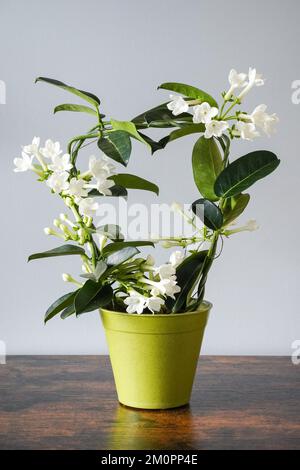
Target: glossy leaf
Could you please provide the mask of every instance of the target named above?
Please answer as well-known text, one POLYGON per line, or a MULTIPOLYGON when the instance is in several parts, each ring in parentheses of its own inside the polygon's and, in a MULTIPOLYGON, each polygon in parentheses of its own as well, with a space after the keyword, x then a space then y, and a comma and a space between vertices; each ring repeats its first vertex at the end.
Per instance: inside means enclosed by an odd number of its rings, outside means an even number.
POLYGON ((214 98, 202 90, 190 85, 179 83, 172 82, 168 82, 160 85, 157 89, 163 89, 179 93, 189 98, 200 100, 203 102, 208 102, 211 106, 218 107, 218 105, 214 98))
POLYGON ((95 95, 89 92, 83 91, 76 88, 68 85, 60 81, 54 79, 43 77, 39 77, 37 78, 36 78, 35 82, 41 81, 58 87, 63 89, 79 97, 97 107, 100 105, 100 101, 98 97, 95 95))
POLYGON ((168 307, 171 308, 174 313, 183 312, 186 307, 188 298, 191 294, 198 280, 202 270, 203 264, 207 254, 207 251, 201 251, 191 255, 184 260, 176 269, 177 283, 180 286, 181 290, 176 296, 176 300, 171 301, 173 305, 170 305, 170 301, 168 301, 168 307))
POLYGON ((129 121, 119 121, 111 119, 111 123, 112 127, 115 131, 124 131, 137 140, 149 146, 149 145, 138 132, 134 123, 129 121))
POLYGON ((192 210, 196 216, 200 218, 200 219, 205 225, 207 227, 213 230, 217 230, 221 228, 223 224, 223 217, 222 213, 218 207, 212 202, 206 199, 202 198, 195 201, 192 205, 192 210))
POLYGON ((274 153, 267 151, 256 151, 239 158, 229 165, 221 172, 216 181, 214 188, 216 195, 226 198, 237 195, 254 184, 254 183, 263 178, 275 170, 279 164, 281 162, 274 153))
POLYGON ((141 241, 133 241, 117 242, 111 243, 105 246, 102 252, 104 256, 106 256, 112 253, 122 250, 123 248, 130 247, 134 247, 149 246, 154 247, 154 246, 153 242, 149 241, 145 241, 139 240, 141 241))
POLYGON ((174 116, 171 110, 166 107, 168 103, 164 103, 153 108, 136 117, 132 120, 138 129, 142 129, 150 127, 159 128, 179 127, 182 125, 191 124, 193 116, 189 113, 183 113, 178 116, 174 116))
POLYGON ((64 295, 55 301, 47 310, 45 314, 44 321, 45 323, 51 319, 56 315, 67 307, 73 304, 74 299, 78 291, 77 290, 64 295))
POLYGON ((103 286, 101 283, 97 283, 91 280, 88 280, 81 289, 79 289, 74 302, 76 315, 82 314, 82 313, 95 310, 98 308, 103 307, 109 304, 113 296, 113 292, 111 287, 107 285, 103 286))
POLYGON ((114 184, 120 185, 128 189, 137 189, 149 191, 156 193, 157 195, 159 194, 159 190, 158 186, 151 182, 135 175, 129 174, 118 174, 110 177, 109 179, 111 179, 116 183, 114 184))
MULTIPOLYGON (((112 186, 114 187, 109 188, 112 194, 110 195, 113 197, 127 197, 128 195, 127 189, 123 187, 118 185, 112 186)), ((97 190, 98 189, 93 188, 93 189, 89 191, 88 196, 91 197, 101 197, 104 195, 97 190)))
POLYGON ((144 133, 139 132, 139 134, 147 143, 150 147, 151 149, 151 153, 153 154, 157 151, 162 149, 166 146, 160 143, 160 141, 156 141, 151 138, 147 135, 143 134, 144 133))
POLYGON ((222 169, 222 157, 217 144, 213 138, 207 139, 203 136, 197 140, 194 146, 192 156, 192 163, 194 180, 198 189, 204 198, 214 201, 218 200, 218 195, 217 197, 214 191, 214 185, 217 177, 220 173, 222 169))
POLYGON ((36 259, 53 257, 71 255, 81 255, 85 254, 85 252, 83 248, 74 245, 68 244, 66 244, 54 249, 44 252, 36 253, 29 256, 28 261, 30 261, 36 259))
POLYGON ((98 140, 98 147, 109 157, 125 166, 127 166, 130 156, 132 147, 130 138, 128 133, 123 131, 118 130, 107 134, 98 140))
POLYGON ((75 310, 74 301, 72 304, 67 307, 61 312, 60 317, 61 319, 65 319, 74 314, 75 314, 75 310))
POLYGON ((54 109, 54 114, 61 111, 77 112, 81 112, 90 114, 94 116, 97 116, 97 114, 95 110, 94 109, 87 106, 74 104, 63 104, 56 106, 54 109))
POLYGON ((136 247, 130 246, 128 246, 124 248, 114 252, 108 255, 106 259, 106 263, 110 266, 116 266, 120 264, 121 264, 134 256, 139 253, 139 251, 136 247))
POLYGON ((237 219, 244 211, 248 204, 250 199, 250 195, 248 194, 240 194, 227 199, 226 198, 226 203, 224 209, 223 208, 224 220, 224 224, 225 226, 237 219))

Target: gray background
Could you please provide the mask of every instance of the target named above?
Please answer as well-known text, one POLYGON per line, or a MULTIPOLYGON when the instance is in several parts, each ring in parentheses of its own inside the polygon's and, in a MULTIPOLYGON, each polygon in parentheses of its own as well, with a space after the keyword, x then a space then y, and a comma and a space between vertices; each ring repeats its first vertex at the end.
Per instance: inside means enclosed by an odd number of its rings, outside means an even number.
MULTIPOLYGON (((252 149, 273 149, 283 160, 277 172, 251 190, 253 197, 243 220, 256 217, 261 227, 258 232, 241 234, 226 241, 223 255, 215 264, 208 283, 206 296, 214 305, 206 335, 203 352, 209 354, 290 354, 292 341, 300 338, 299 309, 299 197, 296 189, 299 184, 299 129, 300 107, 291 103, 291 82, 300 78, 299 27, 300 4, 298 0, 207 1, 155 0, 149 2, 138 0, 109 1, 83 0, 20 1, 0 0, 0 37, 1 77, 7 85, 7 105, 0 105, 1 133, 1 298, 0 339, 5 340, 9 354, 30 353, 105 353, 107 348, 97 312, 63 322, 58 318, 43 326, 43 317, 46 307, 67 290, 60 277, 63 271, 77 272, 80 264, 69 258, 26 263, 27 254, 55 246, 56 240, 45 237, 42 231, 62 209, 61 202, 29 174, 14 174, 12 161, 20 152, 20 145, 29 143, 33 135, 60 140, 64 144, 72 136, 87 128, 91 121, 89 116, 63 114, 52 116, 53 105, 68 101, 68 94, 44 84, 34 85, 34 77, 41 75, 56 78, 94 92, 102 98, 105 113, 118 119, 126 119, 165 100, 166 93, 156 90, 157 85, 165 81, 180 81, 197 85, 215 96, 228 86, 227 77, 229 69, 247 70, 249 65, 254 66, 267 77, 266 86, 252 92, 245 103, 250 111, 259 103, 269 104, 271 112, 277 112, 281 120, 278 134, 272 140, 262 138, 252 143, 239 142, 234 144, 233 151, 238 156, 252 149)), ((198 195, 192 178, 190 159, 193 137, 186 138, 151 157, 143 146, 136 144, 128 170, 161 184, 160 202, 193 201, 198 195)), ((133 192, 129 201, 156 202, 155 196, 133 192)))

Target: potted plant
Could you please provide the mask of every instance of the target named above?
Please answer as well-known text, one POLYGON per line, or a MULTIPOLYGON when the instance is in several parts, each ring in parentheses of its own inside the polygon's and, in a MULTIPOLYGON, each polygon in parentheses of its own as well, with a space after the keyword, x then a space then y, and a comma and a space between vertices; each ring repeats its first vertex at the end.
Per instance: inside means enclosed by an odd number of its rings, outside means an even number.
POLYGON ((245 96, 255 86, 263 85, 263 78, 250 68, 248 74, 231 71, 229 75, 230 89, 223 93, 220 107, 210 95, 195 87, 177 83, 165 83, 159 87, 174 92, 169 101, 139 115, 131 121, 107 120, 100 110, 100 101, 96 96, 55 80, 41 77, 36 80, 57 86, 83 99, 88 105, 63 104, 56 107, 54 112, 69 111, 89 113, 97 122, 89 131, 71 139, 64 155, 59 143, 47 140, 44 146, 40 146, 40 139, 35 137, 30 145, 23 147, 22 157, 14 160, 17 172, 32 170, 65 204, 72 215, 62 214, 54 222, 54 227, 45 229, 46 234, 62 239, 66 243, 48 251, 32 254, 28 260, 74 254, 81 258, 83 273, 80 281, 69 274, 63 274, 64 281, 74 284, 74 289, 56 300, 46 311, 45 322, 60 314, 61 319, 100 309, 109 347, 111 360, 119 401, 123 404, 139 408, 171 408, 188 404, 205 327, 211 306, 204 298, 206 280, 214 259, 218 256, 218 242, 238 232, 257 228, 254 220, 242 227, 235 227, 236 220, 246 208, 251 195, 244 192, 257 181, 274 171, 280 162, 270 151, 255 151, 230 162, 230 144, 235 139, 251 140, 259 135, 261 130, 270 136, 278 120, 275 114, 267 114, 265 105, 260 105, 250 114, 242 108, 245 96), (163 148, 172 141, 194 133, 199 135, 192 151, 193 176, 201 197, 191 204, 191 213, 182 213, 194 229, 193 236, 171 237, 163 240, 163 245, 177 247, 166 263, 157 267, 152 256, 142 256, 139 247, 153 246, 162 240, 125 240, 118 225, 109 224, 96 226, 95 215, 103 196, 126 196, 128 189, 144 189, 158 194, 158 187, 153 183, 134 175, 117 172, 115 163, 127 166, 130 155, 132 138, 148 146, 153 152, 163 148), (87 168, 79 169, 78 158, 81 149, 94 141, 102 152, 99 157, 90 156, 87 168), (147 128, 171 128, 171 133, 157 142, 143 133, 147 128))

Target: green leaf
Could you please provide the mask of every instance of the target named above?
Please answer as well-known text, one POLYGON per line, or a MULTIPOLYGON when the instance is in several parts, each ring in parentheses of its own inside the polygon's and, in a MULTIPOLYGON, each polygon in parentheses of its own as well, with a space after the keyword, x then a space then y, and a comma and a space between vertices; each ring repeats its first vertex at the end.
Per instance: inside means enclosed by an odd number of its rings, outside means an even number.
POLYGON ((109 179, 111 179, 116 183, 114 184, 120 185, 128 189, 139 189, 148 191, 152 191, 158 195, 159 194, 159 190, 158 186, 151 182, 135 175, 129 174, 118 174, 110 177, 109 179))
POLYGON ((258 180, 263 178, 275 170, 279 164, 281 162, 274 153, 267 151, 256 151, 239 158, 229 165, 221 172, 216 181, 214 188, 216 195, 226 198, 237 195, 254 184, 258 180))
POLYGON ((154 243, 150 241, 128 241, 124 242, 120 241, 121 242, 117 242, 111 243, 105 246, 102 252, 105 257, 109 254, 122 250, 122 249, 127 247, 148 246, 154 247, 154 243))
POLYGON ((88 280, 81 289, 80 288, 75 298, 75 303, 74 301, 76 316, 85 312, 96 310, 98 308, 103 307, 109 304, 112 298, 113 294, 112 288, 108 285, 103 286, 101 283, 96 283, 92 280, 88 280))
POLYGON ((94 109, 87 106, 74 104, 63 104, 56 106, 54 109, 54 114, 61 111, 80 112, 87 113, 92 115, 97 116, 97 112, 94 109))
POLYGON ((51 319, 60 312, 67 307, 72 304, 75 297, 78 291, 76 290, 64 295, 55 301, 47 310, 45 314, 44 321, 45 323, 51 319))
POLYGON ((98 147, 109 157, 127 167, 131 152, 131 141, 129 136, 127 132, 118 130, 109 133, 102 137, 98 141, 98 147))
POLYGON ((137 129, 144 129, 150 127, 160 128, 179 127, 183 125, 190 124, 192 123, 193 116, 189 113, 183 113, 178 116, 174 116, 171 110, 166 107, 168 103, 164 103, 151 109, 136 117, 132 121, 136 126, 137 129))
POLYGON ((153 154, 157 151, 162 149, 166 146, 160 143, 160 141, 158 142, 154 140, 148 136, 140 132, 139 133, 139 134, 147 143, 150 147, 151 149, 151 153, 153 154))
POLYGON ((72 304, 67 307, 61 312, 60 317, 61 319, 65 319, 70 316, 74 314, 75 313, 75 309, 74 302, 72 304))
POLYGON ((121 264, 134 256, 139 253, 139 251, 136 247, 128 246, 124 248, 114 252, 108 255, 106 259, 106 263, 110 266, 116 266, 120 264, 121 264))
POLYGON ((60 81, 54 79, 43 77, 40 77, 36 78, 35 83, 39 81, 45 82, 63 89, 79 97, 93 105, 93 106, 97 107, 100 105, 100 101, 98 97, 95 95, 89 92, 83 91, 76 88, 68 85, 60 81))
MULTIPOLYGON (((118 185, 116 185, 110 188, 109 188, 112 194, 111 193, 111 197, 127 197, 128 193, 126 189, 126 188, 123 187, 118 185)), ((89 197, 101 197, 104 195, 98 191, 98 190, 94 188, 95 189, 90 190, 88 194, 89 197)))
POLYGON ((194 146, 192 156, 192 163, 194 180, 198 189, 204 198, 214 201, 219 200, 214 191, 214 185, 217 177, 220 173, 222 169, 222 157, 217 144, 213 138, 207 139, 202 135, 197 141, 194 146))
POLYGON ((187 301, 189 296, 192 292, 199 277, 201 273, 204 261, 207 255, 207 251, 202 251, 191 255, 182 262, 176 269, 177 283, 180 286, 181 290, 176 296, 176 300, 168 301, 168 308, 171 308, 174 313, 183 312, 187 305, 187 301))
POLYGON ((196 216, 200 218, 200 219, 205 225, 207 227, 213 230, 217 230, 221 228, 223 224, 223 217, 222 213, 218 207, 212 202, 206 199, 202 198, 195 201, 192 205, 192 210, 196 216))
POLYGON ((85 253, 84 249, 75 245, 67 244, 54 249, 44 252, 36 253, 29 256, 28 261, 30 261, 36 259, 52 257, 71 255, 84 255, 85 253))
POLYGON ((134 123, 129 121, 119 121, 111 119, 111 124, 114 130, 117 131, 124 131, 137 140, 149 146, 149 145, 138 132, 134 123))
POLYGON ((218 107, 218 105, 214 98, 202 90, 190 85, 179 83, 172 82, 168 82, 160 85, 157 89, 163 89, 179 93, 189 98, 200 100, 204 102, 210 103, 209 104, 214 107, 218 107))
POLYGON ((249 202, 250 198, 250 194, 240 194, 227 199, 226 198, 226 203, 224 209, 223 208, 224 220, 224 224, 225 226, 229 224, 238 218, 243 212, 247 206, 249 202))
POLYGON ((201 133, 205 131, 205 127, 204 124, 192 124, 173 131, 167 136, 159 140, 158 144, 160 144, 161 148, 163 148, 169 143, 173 141, 182 137, 196 133, 201 133))

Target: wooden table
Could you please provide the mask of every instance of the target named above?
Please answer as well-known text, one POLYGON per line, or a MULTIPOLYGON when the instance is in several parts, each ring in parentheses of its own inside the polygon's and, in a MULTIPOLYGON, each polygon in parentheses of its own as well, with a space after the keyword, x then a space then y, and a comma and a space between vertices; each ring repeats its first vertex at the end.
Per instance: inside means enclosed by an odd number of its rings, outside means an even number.
POLYGON ((118 405, 109 360, 102 356, 10 356, 6 365, 0 365, 0 449, 125 449, 129 450, 170 449, 176 450, 211 449, 300 449, 300 367, 292 364, 290 358, 266 357, 202 357, 199 362, 198 371, 190 406, 168 411, 141 411, 118 405))

